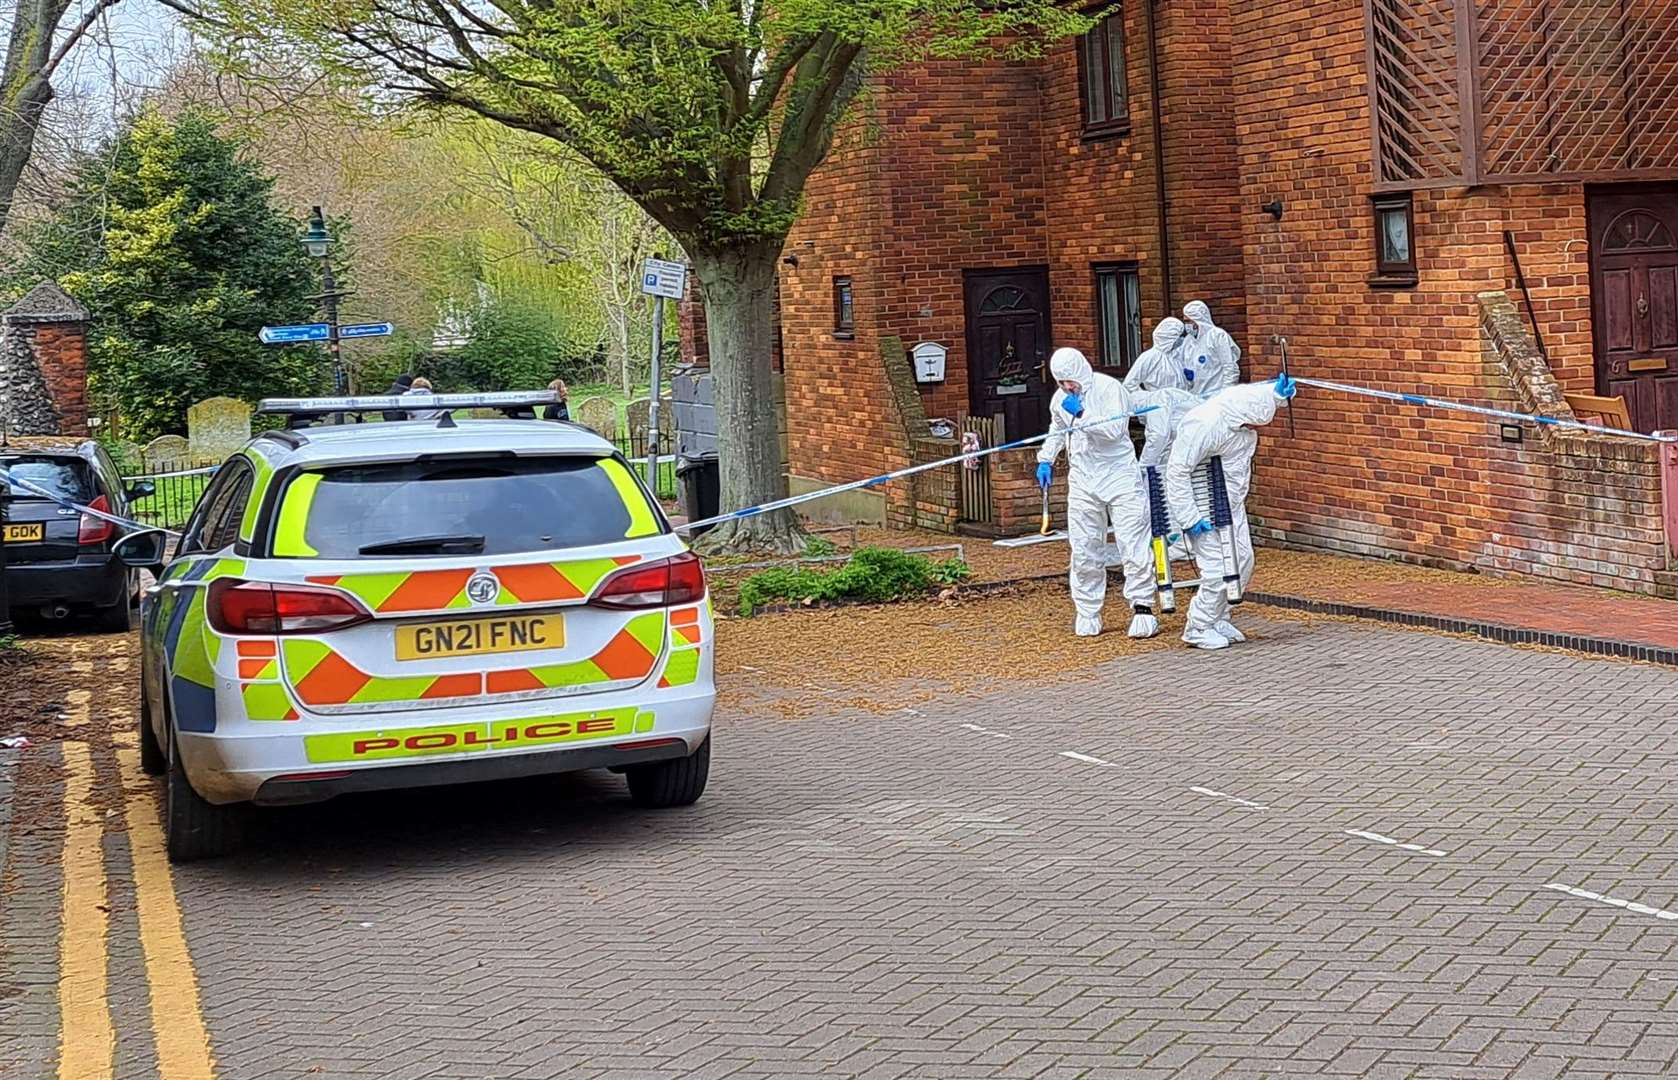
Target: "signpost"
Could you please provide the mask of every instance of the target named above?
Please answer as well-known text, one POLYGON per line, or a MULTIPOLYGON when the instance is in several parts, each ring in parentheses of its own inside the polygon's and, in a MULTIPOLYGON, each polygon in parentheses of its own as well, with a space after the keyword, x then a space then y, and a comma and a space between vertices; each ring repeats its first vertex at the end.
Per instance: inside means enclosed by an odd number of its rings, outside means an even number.
POLYGON ((331 327, 326 323, 313 323, 277 327, 265 326, 260 329, 259 338, 263 344, 282 344, 329 341, 331 327))
POLYGON ((648 422, 648 457, 647 474, 649 486, 657 498, 658 476, 661 366, 665 299, 680 300, 685 292, 686 264, 653 257, 643 263, 641 291, 654 297, 654 309, 650 379, 651 385, 648 422))
POLYGON ((387 322, 345 325, 339 328, 339 339, 351 339, 392 335, 394 329, 393 324, 387 322))

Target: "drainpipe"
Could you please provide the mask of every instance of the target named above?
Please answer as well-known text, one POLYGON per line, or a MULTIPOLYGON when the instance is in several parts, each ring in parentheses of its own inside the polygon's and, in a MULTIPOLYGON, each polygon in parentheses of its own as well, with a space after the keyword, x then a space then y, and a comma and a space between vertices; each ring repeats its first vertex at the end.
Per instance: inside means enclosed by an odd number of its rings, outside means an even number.
POLYGON ((1156 194, 1158 209, 1158 238, 1164 307, 1164 316, 1173 316, 1176 307, 1173 296, 1168 217, 1169 207, 1163 156, 1162 106, 1157 44, 1156 0, 1145 0, 1148 44, 1148 61, 1151 96, 1152 137, 1156 194))

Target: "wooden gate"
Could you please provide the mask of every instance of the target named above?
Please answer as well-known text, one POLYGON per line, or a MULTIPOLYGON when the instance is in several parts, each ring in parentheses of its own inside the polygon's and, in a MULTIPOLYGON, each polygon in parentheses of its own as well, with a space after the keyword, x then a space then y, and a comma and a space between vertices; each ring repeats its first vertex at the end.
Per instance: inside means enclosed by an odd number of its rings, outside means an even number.
MULTIPOLYGON (((970 523, 991 524, 995 520, 991 489, 991 456, 964 463, 960 467, 960 521, 970 523)), ((998 418, 962 416, 960 424, 964 449, 971 448, 970 435, 976 436, 980 450, 997 445, 1000 438, 998 418)))

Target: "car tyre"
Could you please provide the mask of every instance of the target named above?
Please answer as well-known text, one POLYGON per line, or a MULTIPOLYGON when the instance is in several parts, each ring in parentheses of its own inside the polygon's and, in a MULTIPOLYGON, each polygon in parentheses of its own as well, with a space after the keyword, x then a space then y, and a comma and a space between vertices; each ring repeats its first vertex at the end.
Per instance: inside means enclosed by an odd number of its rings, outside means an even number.
POLYGON ((133 627, 131 599, 126 589, 121 598, 113 605, 96 609, 95 626, 98 631, 109 633, 128 633, 133 627))
POLYGON ((154 732, 150 703, 147 699, 142 684, 139 717, 139 761, 141 769, 148 776, 163 776, 168 770, 168 760, 154 732))
POLYGON ((165 802, 164 827, 168 857, 173 864, 212 858, 231 853, 241 845, 243 837, 244 807, 237 805, 215 805, 202 798, 191 786, 171 731, 165 802))
POLYGON ((699 749, 687 757, 642 765, 630 766, 625 771, 632 802, 640 808, 661 809, 692 805, 701 797, 707 785, 710 759, 710 740, 708 736, 699 749))

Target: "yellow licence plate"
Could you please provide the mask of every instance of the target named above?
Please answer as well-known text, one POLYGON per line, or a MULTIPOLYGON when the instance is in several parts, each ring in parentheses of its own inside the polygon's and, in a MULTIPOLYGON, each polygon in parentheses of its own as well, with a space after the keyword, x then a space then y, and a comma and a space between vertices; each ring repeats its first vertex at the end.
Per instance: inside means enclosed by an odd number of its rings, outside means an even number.
POLYGON ((5 542, 36 542, 44 540, 44 524, 40 523, 30 524, 9 524, 4 527, 4 534, 3 538, 5 542))
POLYGON ((401 660, 423 660, 443 657, 503 653, 563 648, 564 642, 563 615, 550 615, 476 619, 402 626, 396 630, 396 659, 401 660))

